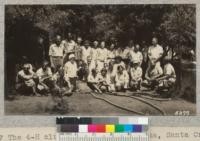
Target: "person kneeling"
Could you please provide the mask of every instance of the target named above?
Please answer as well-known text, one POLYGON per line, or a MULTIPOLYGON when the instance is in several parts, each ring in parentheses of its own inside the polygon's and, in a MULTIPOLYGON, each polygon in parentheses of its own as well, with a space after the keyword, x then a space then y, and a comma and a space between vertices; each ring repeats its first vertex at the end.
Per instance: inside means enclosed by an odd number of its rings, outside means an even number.
POLYGON ((49 65, 48 61, 44 61, 41 68, 38 69, 36 73, 39 79, 39 82, 37 86, 38 91, 43 94, 47 95, 47 92, 48 94, 50 89, 49 86, 52 80, 52 73, 51 68, 47 65, 49 65))
POLYGON ((148 67, 146 71, 145 77, 146 81, 145 79, 142 83, 143 86, 151 89, 152 90, 153 90, 158 86, 159 82, 157 81, 157 77, 158 78, 163 75, 163 71, 159 63, 156 63, 156 61, 151 61, 149 66, 148 67))
POLYGON ((23 69, 18 72, 16 79, 16 86, 15 86, 17 91, 23 94, 32 93, 34 95, 39 96, 39 95, 36 91, 36 83, 37 77, 34 72, 33 72, 31 68, 31 64, 27 64, 29 63, 23 65, 23 69))
POLYGON ((91 73, 89 73, 87 80, 87 84, 89 88, 93 91, 98 93, 102 93, 102 92, 99 88, 99 78, 97 74, 97 72, 94 68, 93 70, 92 68, 91 73))
POLYGON ((168 58, 164 58, 163 62, 164 64, 163 75, 159 78, 156 80, 160 82, 159 83, 158 89, 160 90, 164 90, 164 89, 168 90, 173 87, 176 81, 176 75, 175 70, 171 63, 170 64, 170 60, 168 58))
POLYGON ((135 91, 136 90, 140 90, 140 85, 142 80, 142 76, 143 72, 141 67, 140 66, 140 61, 138 60, 136 60, 131 63, 130 74, 130 89, 135 91))
POLYGON ((116 91, 126 91, 127 87, 128 89, 129 80, 129 76, 127 72, 124 68, 124 67, 120 65, 120 66, 117 67, 117 72, 115 76, 115 87, 116 91))
POLYGON ((74 54, 70 54, 69 57, 69 61, 65 64, 64 69, 64 78, 65 84, 66 82, 69 88, 69 92, 73 92, 76 91, 76 87, 77 73, 78 70, 77 65, 75 61, 75 57, 74 54))
POLYGON ((108 74, 106 69, 102 69, 101 72, 100 76, 99 74, 99 80, 98 78, 99 82, 99 89, 103 92, 110 92, 114 91, 115 87, 114 89, 114 84, 111 84, 111 78, 109 74, 108 74))

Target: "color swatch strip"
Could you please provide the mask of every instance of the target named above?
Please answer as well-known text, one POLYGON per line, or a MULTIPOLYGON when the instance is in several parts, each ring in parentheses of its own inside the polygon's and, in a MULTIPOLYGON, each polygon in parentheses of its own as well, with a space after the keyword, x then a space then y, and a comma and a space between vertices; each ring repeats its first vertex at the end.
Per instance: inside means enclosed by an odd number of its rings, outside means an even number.
POLYGON ((60 125, 60 132, 68 132, 89 133, 137 133, 146 132, 146 126, 144 125, 139 125, 123 124, 93 124, 85 125, 67 124, 64 124, 60 125))
POLYGON ((109 124, 135 124, 148 125, 148 118, 146 117, 92 117, 94 118, 86 117, 81 118, 73 117, 58 117, 56 120, 56 124, 84 124, 82 125, 88 124, 86 125, 93 124, 106 124, 104 123, 109 124))

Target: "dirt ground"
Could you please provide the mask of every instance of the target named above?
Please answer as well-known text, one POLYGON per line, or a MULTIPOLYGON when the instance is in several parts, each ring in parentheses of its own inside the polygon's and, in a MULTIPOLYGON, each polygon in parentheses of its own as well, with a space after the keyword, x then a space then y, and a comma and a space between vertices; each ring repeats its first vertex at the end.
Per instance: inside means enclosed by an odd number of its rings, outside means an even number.
MULTIPOLYGON (((30 96, 17 96, 12 100, 5 100, 5 113, 8 115, 56 115, 61 114, 73 116, 100 116, 104 115, 109 116, 138 115, 135 113, 120 109, 101 100, 96 99, 92 96, 93 95, 86 93, 90 91, 88 87, 83 83, 78 83, 81 93, 75 93, 69 97, 64 97, 64 102, 67 108, 63 112, 59 112, 52 109, 54 103, 51 96, 36 97, 30 96)), ((162 115, 161 112, 140 101, 131 98, 115 96, 111 95, 104 94, 99 96, 115 103, 126 108, 139 112, 143 113, 146 115, 162 115)), ((191 115, 195 115, 196 111, 196 104, 186 101, 182 99, 175 99, 177 100, 166 101, 162 101, 146 100, 155 105, 156 105, 160 108, 168 115, 174 115, 176 111, 189 111, 191 115)))

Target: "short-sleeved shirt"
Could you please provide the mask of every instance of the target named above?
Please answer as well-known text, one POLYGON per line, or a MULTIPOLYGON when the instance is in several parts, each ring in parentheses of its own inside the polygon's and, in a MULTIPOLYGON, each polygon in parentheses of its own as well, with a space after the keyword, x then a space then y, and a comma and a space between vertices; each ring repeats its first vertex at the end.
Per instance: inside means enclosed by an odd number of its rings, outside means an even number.
POLYGON ((108 50, 108 58, 110 59, 114 59, 116 57, 115 54, 115 50, 108 50))
POLYGON ((136 52, 135 51, 131 51, 130 54, 130 58, 132 62, 139 61, 140 65, 141 64, 143 60, 143 56, 141 52, 140 51, 136 52))
POLYGON ((121 61, 120 63, 116 64, 113 65, 113 67, 112 76, 116 75, 118 66, 122 66, 125 70, 125 63, 121 61))
POLYGON ((130 70, 131 81, 132 80, 137 80, 141 78, 142 78, 142 74, 143 72, 141 67, 137 67, 137 68, 132 67, 130 70))
POLYGON ((129 82, 129 76, 127 71, 125 69, 122 74, 117 73, 115 76, 115 82, 118 83, 125 83, 129 82))
POLYGON ((64 43, 64 47, 65 53, 70 53, 75 52, 75 50, 76 44, 74 40, 70 40, 72 41, 65 41, 64 43))
POLYGON ((45 77, 52 76, 52 73, 51 68, 47 67, 45 71, 41 68, 37 70, 37 72, 36 73, 39 78, 40 79, 41 79, 45 77))
POLYGON ((106 61, 108 56, 108 50, 105 48, 101 49, 103 48, 99 48, 97 52, 97 60, 102 61, 106 61))
POLYGON ((94 77, 91 72, 88 76, 87 81, 91 83, 98 83, 99 82, 99 78, 97 75, 94 77))
POLYGON ((64 66, 65 77, 66 76, 70 78, 78 77, 77 76, 77 72, 78 70, 76 62, 75 62, 72 64, 69 60, 64 66))
POLYGON ((150 60, 155 59, 156 62, 161 56, 162 56, 164 51, 163 52, 163 48, 159 45, 158 44, 155 46, 150 46, 148 50, 148 56, 150 60))
MULTIPOLYGON (((149 74, 147 75, 151 78, 158 75, 162 75, 163 74, 163 70, 159 64, 156 64, 153 69, 146 69, 150 71, 145 72, 149 74)), ((149 65, 148 67, 150 67, 149 65)))
POLYGON ((98 52, 98 48, 92 48, 92 55, 91 56, 92 60, 96 61, 97 59, 98 52))
POLYGON ((49 56, 59 57, 63 57, 64 48, 62 44, 59 46, 55 45, 57 44, 52 44, 49 49, 49 56))
POLYGON ((107 75, 105 77, 100 74, 98 76, 98 80, 101 81, 105 81, 108 85, 111 84, 111 78, 109 74, 105 74, 107 75))
POLYGON ((82 50, 82 59, 86 64, 88 57, 91 57, 92 53, 92 48, 91 47, 85 48, 83 45, 82 50))
POLYGON ((123 51, 122 56, 124 59, 128 59, 130 55, 131 49, 132 48, 125 48, 123 51))
POLYGON ((35 73, 31 70, 30 69, 28 74, 27 74, 23 71, 25 70, 22 70, 18 72, 16 82, 19 83, 17 82, 21 83, 19 82, 25 82, 33 78, 33 77, 35 73))
POLYGON ((176 74, 173 66, 169 63, 165 65, 164 68, 163 72, 165 76, 166 75, 171 76, 171 77, 176 78, 176 74))

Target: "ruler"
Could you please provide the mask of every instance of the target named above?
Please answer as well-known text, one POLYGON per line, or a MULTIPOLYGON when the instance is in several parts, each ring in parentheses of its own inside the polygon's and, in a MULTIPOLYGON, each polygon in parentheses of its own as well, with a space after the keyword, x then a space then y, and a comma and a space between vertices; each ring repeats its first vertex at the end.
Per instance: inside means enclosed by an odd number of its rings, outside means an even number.
POLYGON ((57 136, 57 141, 148 141, 148 135, 145 133, 58 133, 57 136))

